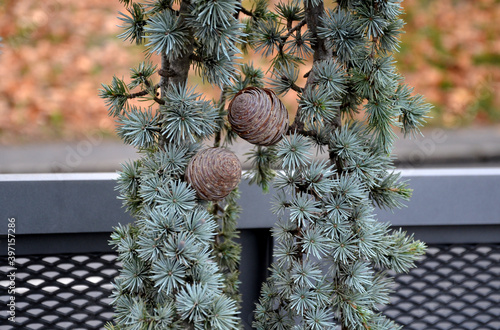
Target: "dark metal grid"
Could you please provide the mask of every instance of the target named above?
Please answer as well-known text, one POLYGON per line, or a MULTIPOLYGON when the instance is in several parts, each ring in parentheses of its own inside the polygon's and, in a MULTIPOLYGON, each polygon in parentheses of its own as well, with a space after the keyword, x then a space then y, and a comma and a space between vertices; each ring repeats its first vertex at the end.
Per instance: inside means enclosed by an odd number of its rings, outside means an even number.
POLYGON ((4 281, 11 268, 3 266, 8 263, 5 257, 1 257, 0 282, 2 289, 0 296, 0 303, 2 307, 0 322, 0 330, 21 329, 102 329, 105 323, 112 318, 113 311, 109 304, 110 302, 111 281, 118 273, 117 255, 108 253, 92 253, 83 255, 31 256, 19 256, 15 259, 17 264, 16 279, 16 323, 9 322, 5 311, 6 304, 10 298, 6 289, 9 281, 4 281))
MULTIPOLYGON (((500 330, 500 244, 476 244, 474 245, 431 245, 426 255, 409 274, 398 275, 391 300, 392 304, 384 308, 383 312, 407 329, 450 329, 500 330)), ((2 309, 0 320, 0 330, 23 329, 102 329, 104 324, 112 318, 112 309, 109 305, 110 283, 118 273, 119 265, 114 254, 107 253, 82 255, 35 256, 17 257, 16 325, 8 322, 5 309, 9 296, 6 289, 7 283, 6 278, 9 268, 4 266, 7 261, 5 257, 0 258, 0 285, 2 289, 0 296, 0 302, 2 309)))
POLYGON ((394 292, 391 297, 391 304, 384 308, 383 313, 402 325, 404 329, 426 330, 447 329, 500 330, 500 244, 476 244, 462 245, 430 245, 425 256, 409 274, 401 274, 396 277, 394 292))

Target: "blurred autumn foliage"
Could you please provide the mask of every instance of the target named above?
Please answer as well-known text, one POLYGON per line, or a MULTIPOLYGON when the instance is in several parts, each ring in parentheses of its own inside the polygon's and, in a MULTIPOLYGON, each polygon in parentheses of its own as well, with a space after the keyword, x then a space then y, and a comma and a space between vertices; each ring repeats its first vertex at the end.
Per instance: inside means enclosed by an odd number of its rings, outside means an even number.
MULTIPOLYGON (((0 5, 0 36, 4 38, 0 58, 0 144, 16 144, 58 139, 73 140, 84 137, 86 133, 97 130, 113 136, 114 122, 108 116, 103 102, 97 95, 101 83, 110 83, 113 75, 127 77, 129 68, 136 66, 143 58, 143 48, 123 42, 115 37, 120 31, 116 12, 125 10, 119 1, 86 0, 69 2, 58 0, 33 1, 23 0, 4 0, 0 5)), ((400 53, 396 55, 399 68, 408 83, 435 105, 432 124, 449 127, 500 122, 500 13, 500 0, 405 0, 404 5, 407 13, 404 18, 407 22, 400 53)), ((193 81, 201 85, 200 78, 193 81)))
POLYGON ((116 19, 117 11, 125 10, 118 1, 87 0, 83 1, 62 1, 58 0, 32 1, 7 0, 0 8, 0 35, 5 39, 0 61, 0 142, 5 143, 60 139, 77 139, 90 130, 114 131, 114 123, 107 115, 107 111, 102 100, 98 96, 98 90, 102 82, 109 83, 114 74, 127 76, 129 68, 136 65, 142 57, 141 50, 136 47, 131 47, 115 37, 121 31, 117 26, 120 22, 116 19))
POLYGON ((406 12, 405 20, 407 24, 402 39, 401 51, 396 56, 399 68, 410 85, 414 86, 416 91, 424 95, 435 107, 432 122, 437 125, 453 127, 471 124, 496 123, 500 122, 500 23, 500 0, 404 0, 406 12))

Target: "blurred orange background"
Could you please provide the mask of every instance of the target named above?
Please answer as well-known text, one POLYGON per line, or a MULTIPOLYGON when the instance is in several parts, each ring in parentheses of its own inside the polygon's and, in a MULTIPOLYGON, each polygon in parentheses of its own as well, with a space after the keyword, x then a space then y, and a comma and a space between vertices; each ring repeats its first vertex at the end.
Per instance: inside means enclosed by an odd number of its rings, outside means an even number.
MULTIPOLYGON (((97 94, 102 83, 109 84, 114 75, 127 79, 130 69, 143 60, 143 47, 125 42, 115 37, 121 32, 117 13, 126 9, 117 1, 92 0, 67 2, 59 0, 48 0, 41 2, 18 0, 6 0, 0 6, 0 34, 3 38, 0 59, 0 144, 13 145, 56 140, 78 140, 90 132, 100 131, 110 138, 114 137, 114 120, 108 117, 106 107, 97 94)), ((401 52, 395 55, 400 72, 406 77, 406 82, 415 87, 415 91, 424 95, 434 106, 430 125, 452 128, 470 125, 488 125, 500 123, 500 24, 500 2, 493 0, 407 0, 403 2, 406 13, 404 18, 407 23, 402 39, 401 52)), ((202 91, 209 92, 214 90, 209 86, 203 86, 201 78, 193 76, 190 83, 199 85, 202 91)), ((284 100, 291 112, 295 107, 295 97, 291 93, 284 100)), ((257 56, 253 60, 256 65, 268 65, 257 56)))

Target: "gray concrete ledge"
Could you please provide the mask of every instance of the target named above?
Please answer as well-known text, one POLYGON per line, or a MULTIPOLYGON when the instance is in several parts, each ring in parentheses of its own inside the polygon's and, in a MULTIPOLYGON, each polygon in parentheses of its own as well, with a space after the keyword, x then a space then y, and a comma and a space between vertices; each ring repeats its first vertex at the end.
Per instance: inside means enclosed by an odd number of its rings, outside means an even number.
MULTIPOLYGON (((139 157, 135 149, 117 140, 106 139, 97 133, 81 141, 65 143, 34 144, 19 146, 0 146, 0 173, 47 173, 70 172, 108 172, 120 169, 120 164, 139 157)), ((465 166, 500 166, 500 125, 491 127, 471 128, 460 130, 445 130, 438 128, 425 130, 423 137, 405 139, 400 136, 395 145, 394 152, 397 157, 396 163, 398 167, 407 168, 465 166)), ((232 148, 242 161, 245 169, 249 167, 244 154, 254 147, 247 142, 239 140, 232 148)))

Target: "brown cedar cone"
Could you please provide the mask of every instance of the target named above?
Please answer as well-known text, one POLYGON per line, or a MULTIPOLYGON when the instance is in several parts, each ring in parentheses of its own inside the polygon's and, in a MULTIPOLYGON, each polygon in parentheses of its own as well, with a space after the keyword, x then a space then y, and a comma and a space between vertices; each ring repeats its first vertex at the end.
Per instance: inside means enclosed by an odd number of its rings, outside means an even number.
POLYGON ((236 94, 229 106, 228 118, 232 128, 239 136, 250 143, 262 146, 269 146, 275 144, 281 140, 284 134, 288 129, 289 122, 287 109, 273 91, 263 88, 247 87, 236 94))
POLYGON ((200 151, 191 159, 187 167, 185 177, 195 190, 200 198, 205 200, 212 201, 220 200, 227 196, 237 186, 240 181, 242 168, 239 160, 235 154, 228 150, 223 148, 209 148, 200 151))

